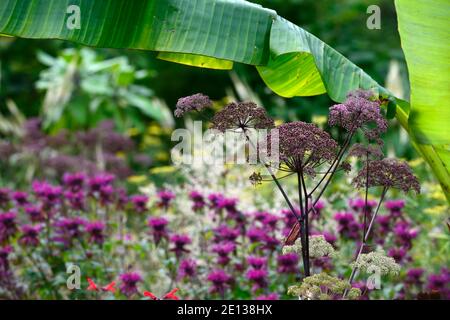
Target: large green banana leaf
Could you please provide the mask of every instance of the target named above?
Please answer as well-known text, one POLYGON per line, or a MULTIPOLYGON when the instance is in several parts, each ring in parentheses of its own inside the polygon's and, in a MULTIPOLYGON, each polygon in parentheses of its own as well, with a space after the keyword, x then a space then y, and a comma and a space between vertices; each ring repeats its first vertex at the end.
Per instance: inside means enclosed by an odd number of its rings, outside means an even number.
MULTIPOLYGON (((397 11, 400 36, 408 67, 411 90, 411 109, 408 121, 409 128, 418 147, 423 149, 422 155, 429 162, 437 162, 439 166, 435 166, 435 173, 441 182, 450 180, 449 174, 450 156, 450 0, 396 0, 395 3, 397 11)), ((450 185, 446 183, 441 183, 446 194, 450 194, 450 185)))
MULTIPOLYGON (((413 138, 418 150, 431 166, 444 189, 446 196, 450 199, 449 159, 447 146, 448 140, 448 100, 440 101, 444 94, 438 96, 432 93, 425 93, 431 100, 422 98, 428 86, 420 77, 421 67, 410 67, 413 92, 419 83, 423 88, 417 93, 412 93, 413 104, 409 118, 410 104, 397 99, 362 70, 339 53, 316 37, 279 16, 273 11, 243 0, 1 0, 0 5, 0 34, 31 38, 52 38, 68 40, 91 46, 150 50, 159 52, 158 58, 194 66, 219 69, 231 69, 234 62, 255 65, 264 82, 277 94, 287 97, 316 95, 326 93, 335 101, 342 102, 349 91, 359 88, 370 89, 380 94, 387 95, 397 104, 396 117, 413 138), (80 7, 80 29, 67 28, 67 20, 71 14, 66 11, 71 4, 80 7), (436 114, 436 110, 442 113, 442 117, 436 114)), ((448 43, 448 26, 438 18, 439 24, 424 26, 420 19, 422 11, 414 12, 412 4, 406 5, 407 0, 398 0, 397 4, 399 11, 411 9, 413 13, 399 13, 400 32, 416 34, 416 38, 402 35, 408 62, 415 64, 429 52, 427 48, 414 52, 416 46, 421 47, 422 37, 417 37, 418 32, 425 31, 426 43, 431 47, 433 41, 448 43), (403 21, 409 19, 409 15, 413 16, 412 22, 415 26, 403 21)), ((432 3, 437 12, 429 8, 425 12, 429 23, 436 17, 448 20, 448 0, 422 0, 421 2, 432 3)), ((429 78, 432 70, 427 70, 426 80, 444 81, 435 87, 437 93, 445 91, 448 98, 448 59, 440 64, 440 77, 429 78)), ((435 47, 436 59, 444 59, 446 53, 435 47)))

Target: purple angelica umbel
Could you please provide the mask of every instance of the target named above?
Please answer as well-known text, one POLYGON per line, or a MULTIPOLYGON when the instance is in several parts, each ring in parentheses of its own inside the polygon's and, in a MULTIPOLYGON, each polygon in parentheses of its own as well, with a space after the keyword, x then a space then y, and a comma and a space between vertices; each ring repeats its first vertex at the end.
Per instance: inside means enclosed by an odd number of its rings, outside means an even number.
POLYGON ((335 159, 337 148, 337 143, 329 134, 313 124, 298 121, 280 125, 277 128, 279 132, 279 143, 280 159, 291 172, 303 172, 314 177, 316 168, 326 161, 330 163, 335 159))
POLYGON ((399 161, 395 159, 384 159, 382 160, 374 160, 365 164, 353 181, 356 187, 359 188, 366 187, 366 181, 369 187, 381 186, 385 188, 396 188, 406 192, 413 189, 416 193, 420 193, 420 185, 418 180, 414 175, 411 169, 406 162, 399 161))
POLYGON ((260 129, 267 129, 275 127, 273 119, 269 117, 265 109, 252 102, 241 102, 237 103, 231 103, 226 106, 220 111, 215 114, 212 120, 212 128, 224 132, 228 130, 240 129, 245 130, 249 128, 260 129))
POLYGON ((179 99, 176 105, 176 109, 174 112, 175 117, 182 117, 185 113, 193 111, 200 111, 204 109, 212 106, 212 102, 209 97, 200 93, 198 93, 193 95, 185 97, 179 99))
POLYGON ((375 140, 379 138, 380 134, 386 131, 388 124, 381 112, 381 102, 373 97, 375 96, 371 91, 357 90, 356 91, 349 93, 345 102, 341 104, 336 104, 330 108, 329 119, 329 125, 343 127, 348 133, 352 134, 360 128, 368 140, 375 140), (375 125, 371 129, 369 125, 375 125))

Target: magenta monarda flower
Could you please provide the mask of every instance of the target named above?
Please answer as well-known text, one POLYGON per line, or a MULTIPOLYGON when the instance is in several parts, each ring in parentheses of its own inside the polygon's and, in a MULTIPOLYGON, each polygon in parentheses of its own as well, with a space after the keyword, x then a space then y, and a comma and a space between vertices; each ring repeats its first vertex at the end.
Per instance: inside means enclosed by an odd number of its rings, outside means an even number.
POLYGON ((289 273, 287 274, 293 273, 297 273, 298 269, 298 267, 299 257, 294 253, 286 253, 288 254, 280 255, 277 258, 278 267, 277 270, 280 273, 289 273))
POLYGON ((144 195, 135 195, 131 197, 130 196, 130 200, 133 205, 134 210, 138 213, 142 213, 146 211, 147 209, 148 197, 144 195))
POLYGON ((412 240, 417 237, 419 231, 415 228, 411 228, 409 223, 406 221, 399 221, 394 227, 393 232, 394 230, 395 239, 396 243, 402 246, 407 248, 411 248, 412 244, 412 240))
POLYGON ((193 202, 192 209, 194 211, 199 211, 203 209, 205 205, 205 200, 203 194, 199 192, 194 190, 189 193, 189 197, 192 202, 193 202))
POLYGON ((374 94, 370 91, 357 90, 348 94, 347 99, 344 103, 335 105, 330 108, 329 117, 329 125, 342 127, 351 134, 362 128, 366 137, 371 140, 378 139, 379 135, 387 130, 388 123, 381 113, 380 105, 381 105, 380 101, 373 98, 374 94), (374 124, 376 128, 368 128, 369 124, 374 124))
POLYGON ((266 232, 263 229, 255 227, 250 227, 252 228, 249 228, 246 234, 246 235, 252 243, 265 241, 264 240, 266 236, 266 232))
POLYGON ((140 274, 136 272, 127 272, 129 273, 124 273, 119 276, 121 283, 119 287, 121 293, 128 297, 130 297, 138 293, 138 291, 137 284, 142 281, 142 278, 140 274))
POLYGON ((169 222, 166 218, 162 217, 150 217, 148 221, 148 226, 151 228, 150 233, 153 237, 155 243, 158 244, 163 238, 167 239, 168 237, 168 233, 166 229, 167 226, 169 222))
POLYGON ((214 242, 218 243, 224 241, 230 242, 234 242, 238 237, 240 233, 239 229, 229 227, 227 224, 222 224, 215 228, 213 229, 214 233, 214 242))
POLYGON ((405 192, 413 189, 416 193, 420 193, 420 185, 418 180, 414 175, 411 169, 406 162, 402 162, 395 159, 384 159, 382 160, 374 160, 365 164, 353 181, 357 188, 364 188, 366 185, 366 180, 369 187, 373 187, 380 186, 386 188, 393 188, 400 189, 405 192), (368 180, 367 177, 367 170, 368 172, 368 180))
POLYGON ((219 209, 219 204, 224 197, 222 194, 218 193, 213 193, 208 195, 209 207, 212 209, 219 209))
POLYGON ((349 205, 354 211, 363 213, 366 212, 371 212, 373 208, 375 208, 377 205, 377 201, 368 199, 367 203, 367 207, 366 208, 365 199, 359 198, 356 199, 350 199, 349 201, 349 205))
POLYGON ((65 196, 70 206, 73 210, 81 211, 85 210, 85 206, 86 206, 85 200, 86 200, 84 192, 81 190, 77 191, 73 191, 69 190, 64 193, 65 196))
POLYGON ((210 290, 211 293, 217 293, 223 296, 225 293, 225 291, 230 285, 233 281, 233 278, 223 270, 221 269, 216 269, 209 273, 207 277, 207 280, 212 283, 210 290))
POLYGON ((57 236, 53 237, 55 241, 61 243, 66 247, 70 247, 73 243, 74 240, 80 239, 84 232, 84 228, 86 224, 86 220, 82 218, 78 217, 72 218, 62 218, 58 220, 55 224, 57 236))
POLYGON ((401 216, 402 210, 403 209, 405 205, 405 201, 401 199, 397 200, 390 200, 386 201, 385 206, 390 212, 391 216, 396 217, 396 218, 401 216))
POLYGON ((12 197, 18 206, 25 206, 27 203, 28 205, 28 194, 25 192, 19 191, 15 191, 17 192, 13 192, 12 197))
POLYGON ((298 121, 283 124, 277 127, 279 136, 279 145, 280 159, 286 168, 284 169, 294 172, 301 172, 313 176, 316 174, 315 169, 325 162, 331 163, 335 159, 337 148, 337 142, 331 138, 329 134, 313 124, 298 121))
POLYGON ((390 248, 388 251, 388 256, 394 258, 396 262, 400 264, 401 263, 406 262, 403 260, 406 260, 408 252, 409 251, 405 248, 403 247, 399 247, 397 248, 390 248))
POLYGON ((450 297, 450 273, 449 269, 445 268, 442 268, 441 272, 437 274, 431 274, 428 278, 427 289, 439 292, 444 299, 449 299, 450 297))
POLYGON ((380 237, 380 244, 384 244, 384 236, 386 236, 391 230, 391 216, 385 215, 381 215, 376 217, 376 232, 380 237))
POLYGON ((238 103, 231 103, 226 106, 220 111, 215 114, 212 120, 212 128, 224 132, 227 130, 238 129, 246 130, 250 128, 261 129, 267 129, 275 127, 273 119, 269 117, 265 109, 256 105, 254 102, 240 102, 238 103))
POLYGON ((174 112, 175 117, 181 117, 188 112, 195 111, 200 111, 206 108, 210 108, 212 106, 212 102, 209 97, 199 93, 193 95, 185 97, 179 99, 176 105, 176 108, 174 112))
POLYGON ((157 206, 162 208, 167 209, 170 205, 170 204, 175 197, 175 194, 172 192, 168 190, 162 190, 157 193, 157 196, 159 199, 157 206))
POLYGON ((43 181, 34 181, 32 184, 33 191, 37 196, 39 198, 43 201, 45 207, 48 208, 60 203, 61 198, 63 191, 60 186, 53 186, 47 182, 43 181))
POLYGON ((19 243, 24 246, 34 247, 39 245, 40 241, 39 240, 39 235, 42 229, 42 225, 34 225, 36 226, 28 225, 22 225, 20 229, 22 234, 19 239, 19 243))
POLYGON ((14 212, 7 212, 3 213, 0 213, 0 243, 4 241, 6 241, 15 234, 17 230, 16 219, 16 213, 14 212))
POLYGON ((74 192, 76 192, 82 189, 87 178, 85 174, 80 172, 76 173, 68 173, 64 174, 63 179, 64 186, 74 192))
POLYGON ((41 222, 45 220, 45 216, 41 207, 40 206, 28 205, 23 209, 28 216, 32 222, 41 222))
POLYGON ((261 269, 266 267, 267 265, 267 259, 266 257, 250 256, 247 259, 247 263, 254 269, 261 269))
POLYGON ((101 192, 100 191, 101 188, 106 186, 112 184, 115 178, 113 175, 105 173, 101 173, 94 176, 95 177, 90 178, 88 183, 90 188, 91 193, 101 192))
POLYGON ((263 239, 263 242, 264 244, 262 248, 266 250, 272 251, 276 250, 279 245, 280 245, 280 241, 277 237, 267 234, 266 234, 263 239))
POLYGON ((193 259, 185 259, 180 262, 180 264, 178 270, 178 279, 191 278, 195 276, 197 271, 197 262, 193 259))
POLYGON ((359 239, 360 235, 361 225, 355 221, 355 219, 352 213, 348 212, 339 212, 334 215, 334 219, 338 222, 338 231, 340 235, 346 238, 353 239, 359 239))
POLYGON ((100 187, 99 192, 97 193, 101 204, 105 206, 109 205, 109 204, 113 203, 114 199, 114 190, 113 186, 108 184, 109 185, 104 185, 100 187))
POLYGON ((276 228, 278 221, 282 220, 277 216, 263 211, 262 212, 258 212, 254 213, 255 220, 259 221, 261 223, 262 227, 267 229, 268 230, 273 230, 276 228))
POLYGON ((192 242, 189 236, 180 234, 175 234, 170 237, 170 239, 171 243, 175 246, 170 249, 170 250, 174 252, 175 252, 176 256, 180 258, 183 253, 189 253, 190 251, 184 247, 192 242))
POLYGON ((216 253, 218 254, 218 258, 217 263, 221 265, 226 265, 230 262, 229 254, 235 251, 236 247, 235 243, 229 242, 221 242, 223 243, 219 243, 212 246, 212 252, 216 253))
POLYGON ((246 275, 247 279, 253 282, 252 290, 255 291, 259 289, 267 287, 268 283, 267 279, 268 275, 268 274, 267 270, 263 269, 251 269, 247 271, 246 275))
POLYGON ((406 274, 406 283, 410 285, 421 285, 423 281, 422 279, 423 273, 424 275, 425 270, 421 268, 412 268, 408 270, 406 274))
POLYGON ((86 228, 86 232, 88 233, 90 242, 95 243, 99 245, 102 245, 104 241, 105 237, 104 232, 105 228, 105 224, 103 222, 99 221, 94 221, 92 222, 87 222, 85 226, 86 228))

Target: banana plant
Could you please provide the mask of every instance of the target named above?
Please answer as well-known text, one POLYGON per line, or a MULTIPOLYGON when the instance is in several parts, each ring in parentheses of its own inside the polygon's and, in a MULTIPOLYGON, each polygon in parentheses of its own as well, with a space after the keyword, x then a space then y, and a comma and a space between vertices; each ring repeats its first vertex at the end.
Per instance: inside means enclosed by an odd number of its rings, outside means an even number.
POLYGON ((61 39, 95 47, 123 48, 156 51, 160 59, 197 67, 227 70, 232 69, 235 62, 254 65, 267 86, 277 94, 284 97, 311 96, 327 93, 335 102, 342 102, 348 92, 359 88, 368 89, 390 100, 387 114, 394 115, 410 136, 412 142, 418 151, 430 165, 450 203, 450 151, 449 60, 449 22, 450 3, 446 0, 396 0, 400 34, 409 70, 411 83, 411 102, 398 99, 390 92, 381 86, 360 68, 315 36, 298 26, 284 19, 274 11, 244 0, 11 0, 2 0, 0 7, 0 34, 29 38, 61 39))
MULTIPOLYGON (((40 73, 40 77, 36 84, 37 88, 45 91, 42 116, 47 127, 59 121, 63 113, 68 107, 69 102, 76 92, 88 99, 81 99, 81 103, 71 105, 76 107, 85 104, 86 108, 75 108, 79 111, 87 108, 76 117, 86 128, 89 119, 94 117, 99 108, 116 110, 135 107, 143 114, 158 121, 161 125, 170 127, 174 121, 168 107, 160 103, 151 90, 135 82, 148 76, 148 72, 144 70, 136 70, 129 62, 126 56, 121 56, 105 60, 98 56, 94 50, 88 48, 76 49, 70 48, 62 51, 57 57, 53 57, 46 53, 40 51, 37 56, 39 61, 48 67, 40 73)), ((117 122, 121 124, 129 119, 125 119, 117 122)), ((121 112, 111 112, 120 115, 121 112)))

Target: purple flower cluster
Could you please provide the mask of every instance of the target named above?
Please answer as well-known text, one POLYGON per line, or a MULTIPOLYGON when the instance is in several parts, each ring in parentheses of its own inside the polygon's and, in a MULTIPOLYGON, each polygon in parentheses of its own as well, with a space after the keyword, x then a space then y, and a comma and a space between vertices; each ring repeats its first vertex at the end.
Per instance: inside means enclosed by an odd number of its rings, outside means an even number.
POLYGON ((0 213, 0 243, 4 242, 9 240, 10 237, 14 236, 17 231, 17 227, 16 220, 17 214, 14 212, 3 212, 5 213, 0 213))
POLYGON ((182 260, 179 265, 178 272, 178 279, 190 279, 196 276, 197 272, 197 264, 196 260, 188 258, 183 260, 182 260))
POLYGON ((413 189, 416 193, 420 193, 420 185, 417 178, 416 178, 411 169, 406 162, 402 162, 394 159, 384 159, 382 160, 374 160, 365 164, 353 181, 357 188, 364 188, 366 185, 366 180, 369 187, 373 187, 380 186, 386 188, 393 188, 400 189, 405 192, 413 189), (366 176, 368 171, 368 177, 366 176))
POLYGON ((88 233, 90 242, 95 243, 99 245, 102 245, 105 239, 105 233, 104 235, 105 228, 105 224, 101 221, 94 221, 92 222, 88 222, 85 224, 86 232, 88 233))
POLYGON ((335 159, 337 148, 337 142, 331 138, 329 134, 313 124, 298 121, 283 124, 277 127, 279 136, 279 146, 280 158, 291 172, 303 172, 314 177, 316 168, 324 162, 331 162, 335 159))
POLYGON ((299 258, 297 254, 293 253, 286 253, 288 254, 280 255, 277 258, 278 267, 277 270, 279 273, 294 274, 298 272, 298 266, 299 258))
POLYGON ((192 210, 194 211, 198 211, 202 210, 205 206, 206 205, 205 200, 203 194, 199 192, 194 190, 189 193, 189 197, 192 202, 193 202, 192 206, 192 210))
POLYGON ((228 288, 233 284, 234 280, 232 276, 231 276, 223 270, 221 269, 215 269, 208 274, 207 279, 212 285, 210 289, 211 294, 212 293, 217 293, 222 297, 224 297, 227 288, 228 288))
POLYGON ((174 252, 178 259, 179 258, 184 254, 182 253, 188 253, 190 252, 185 246, 191 243, 192 241, 190 237, 186 235, 182 234, 175 234, 170 237, 170 242, 174 245, 170 250, 174 252))
POLYGON ((129 297, 139 293, 138 289, 137 287, 138 283, 142 281, 142 278, 140 274, 136 272, 127 272, 129 273, 124 273, 119 276, 121 283, 119 287, 121 293, 129 297))
POLYGON ((157 197, 159 198, 159 202, 157 204, 158 206, 167 210, 169 207, 173 199, 175 199, 175 195, 172 191, 168 190, 162 190, 157 193, 157 197))
POLYGON ((206 108, 212 107, 212 102, 209 97, 199 93, 193 95, 185 97, 179 99, 176 105, 176 108, 174 112, 175 117, 181 117, 185 114, 189 112, 196 111, 198 112, 206 108))
POLYGON ((226 106, 220 111, 215 114, 212 120, 212 128, 224 132, 228 130, 238 129, 247 130, 248 128, 261 129, 274 128, 274 123, 273 119, 269 117, 265 109, 256 105, 254 102, 240 102, 238 103, 231 103, 226 106))
POLYGON ((40 244, 39 235, 42 229, 42 225, 22 225, 20 229, 22 235, 19 239, 19 243, 24 246, 27 247, 35 247, 39 245, 40 244))
POLYGON ((342 127, 351 134, 362 128, 366 137, 370 140, 374 140, 379 138, 380 134, 386 131, 388 124, 381 112, 381 101, 373 99, 373 93, 369 91, 358 90, 349 94, 346 101, 344 103, 335 105, 330 108, 329 117, 329 125, 342 127), (375 128, 369 129, 368 124, 375 124, 375 128))
POLYGON ((167 226, 169 222, 166 218, 162 217, 150 217, 148 221, 148 226, 151 228, 150 233, 153 237, 154 242, 158 245, 161 240, 162 239, 168 239, 168 235, 167 226))
POLYGON ((342 238, 343 237, 349 239, 357 240, 361 238, 361 231, 362 227, 360 223, 356 221, 354 215, 350 212, 339 212, 334 215, 334 219, 338 222, 338 231, 342 238))
POLYGON ((440 294, 443 299, 450 299, 450 269, 446 268, 442 268, 440 273, 432 274, 428 277, 427 289, 431 291, 436 291, 440 294))
POLYGON ((147 209, 147 204, 149 199, 147 196, 143 195, 133 195, 135 196, 131 196, 130 199, 133 205, 134 209, 137 213, 142 213, 146 211, 147 209))
POLYGON ((227 265, 230 261, 232 259, 228 256, 237 249, 235 243, 231 242, 219 242, 221 243, 214 244, 212 247, 212 252, 216 253, 218 256, 217 262, 218 264, 223 266, 227 265))

